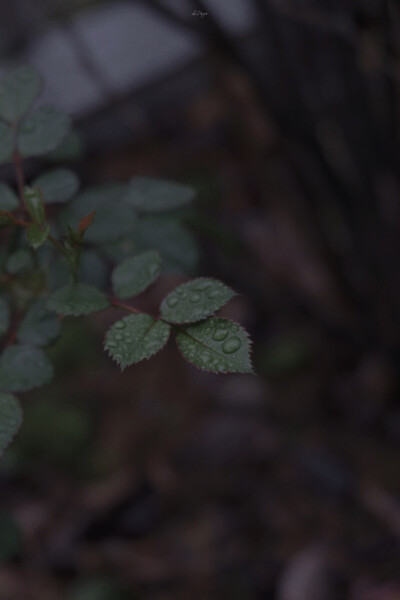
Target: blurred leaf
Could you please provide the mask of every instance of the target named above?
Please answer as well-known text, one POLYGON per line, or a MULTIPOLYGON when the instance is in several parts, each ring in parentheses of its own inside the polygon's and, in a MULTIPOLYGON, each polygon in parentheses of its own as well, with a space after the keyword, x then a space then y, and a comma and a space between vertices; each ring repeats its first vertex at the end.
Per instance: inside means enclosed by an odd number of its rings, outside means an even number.
POLYGON ((87 250, 82 253, 78 274, 79 280, 90 285, 103 289, 108 283, 108 268, 97 252, 93 250, 87 250))
POLYGON ((16 274, 20 272, 33 266, 33 262, 31 254, 28 250, 24 249, 20 249, 15 252, 11 254, 6 264, 6 270, 11 274, 16 274))
POLYGON ((11 442, 22 423, 22 411, 18 400, 12 394, 0 393, 0 457, 11 442))
POLYGON ((161 269, 161 259, 158 252, 150 250, 139 255, 128 259, 115 268, 112 275, 112 280, 114 292, 116 296, 123 299, 137 295, 146 289, 156 280, 160 273, 161 269))
POLYGON ((91 366, 98 369, 101 362, 108 360, 99 344, 95 334, 87 319, 83 318, 71 318, 62 319, 62 328, 59 336, 52 345, 48 348, 47 352, 59 375, 65 373, 69 374, 87 370, 91 366))
POLYGON ((39 346, 47 345, 57 337, 60 331, 61 325, 58 317, 51 313, 47 310, 45 300, 39 299, 32 304, 26 313, 21 323, 17 333, 17 341, 24 343, 39 346))
POLYGON ((0 510, 0 529, 1 533, 0 538, 0 563, 14 558, 20 551, 22 540, 21 532, 13 517, 7 512, 0 510))
POLYGON ((2 335, 7 332, 8 329, 10 324, 10 311, 9 307, 7 303, 3 297, 0 297, 0 335, 2 335))
POLYGON ((92 189, 82 193, 66 208, 61 217, 62 221, 65 225, 69 225, 74 229, 78 229, 80 221, 90 213, 95 212, 96 216, 92 224, 85 234, 86 241, 94 243, 105 243, 118 240, 132 231, 135 221, 135 213, 131 206, 121 200, 122 193, 124 188, 119 185, 112 185, 92 189))
POLYGON ((182 284, 181 284, 170 293, 163 301, 160 308, 162 317, 169 322, 178 324, 191 323, 201 320, 208 316, 212 315, 231 299, 236 294, 220 281, 210 278, 198 278, 182 284))
POLYGON ((165 268, 172 272, 182 274, 190 274, 196 269, 199 259, 199 250, 198 245, 194 237, 179 221, 167 218, 147 216, 138 219, 134 231, 134 241, 141 250, 155 249, 159 251, 162 257, 165 268))
POLYGON ((72 130, 57 148, 49 153, 46 158, 55 162, 76 161, 80 160, 84 153, 84 143, 81 135, 76 130, 72 130))
POLYGON ((118 321, 110 328, 106 335, 105 342, 105 348, 113 359, 118 363, 122 371, 125 367, 149 358, 155 354, 164 347, 168 340, 170 333, 170 326, 162 321, 158 321, 149 315, 145 314, 135 314, 118 321))
POLYGON ((50 232, 50 228, 48 224, 41 226, 34 223, 27 228, 27 238, 29 243, 35 250, 39 248, 46 240, 50 232))
POLYGON ((30 215, 34 222, 40 225, 44 223, 45 217, 45 211, 43 198, 41 194, 40 190, 26 186, 24 189, 24 196, 28 211, 30 215))
POLYGON ((22 66, 12 72, 3 79, 0 84, 0 117, 10 123, 14 123, 20 119, 30 108, 40 93, 41 87, 41 79, 37 72, 28 66, 22 66))
POLYGON ((184 358, 194 365, 202 370, 217 373, 227 373, 231 372, 248 373, 253 373, 250 355, 250 342, 248 334, 245 329, 230 320, 212 317, 206 320, 184 328, 180 329, 176 337, 177 344, 184 358))
POLYGON ((42 350, 22 344, 18 344, 5 348, 0 358, 0 389, 15 392, 20 392, 27 391, 45 384, 49 382, 53 375, 53 367, 42 350))
POLYGON ((79 188, 79 182, 78 178, 74 172, 68 169, 62 168, 54 169, 43 174, 34 181, 32 185, 40 189, 43 195, 44 201, 47 203, 63 203, 71 199, 75 195, 79 188))
POLYGON ((195 191, 190 187, 182 184, 161 179, 145 177, 136 177, 131 180, 125 195, 124 199, 141 212, 156 212, 175 209, 190 204, 193 200, 195 196, 195 191))
POLYGON ((95 287, 82 283, 72 283, 61 288, 52 294, 48 302, 48 308, 62 315, 75 315, 75 316, 88 314, 102 310, 108 307, 109 303, 107 297, 99 290, 95 287))
POLYGON ((4 123, 0 122, 0 163, 10 162, 12 158, 14 147, 14 137, 12 129, 4 123))
POLYGON ((19 205, 19 201, 14 191, 7 185, 1 182, 0 183, 0 209, 11 212, 15 210, 19 205))
POLYGON ((42 106, 29 115, 20 128, 18 136, 18 147, 22 156, 26 157, 43 155, 55 149, 63 140, 68 134, 70 127, 70 120, 69 116, 55 108, 50 106, 42 106))

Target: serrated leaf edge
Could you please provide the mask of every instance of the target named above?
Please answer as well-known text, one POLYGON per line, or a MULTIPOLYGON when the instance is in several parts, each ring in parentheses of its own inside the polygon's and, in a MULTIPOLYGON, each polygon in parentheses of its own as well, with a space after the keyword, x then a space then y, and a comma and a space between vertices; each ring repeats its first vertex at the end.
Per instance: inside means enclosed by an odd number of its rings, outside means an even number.
MULTIPOLYGON (((122 367, 118 360, 115 359, 110 352, 110 350, 106 344, 106 339, 104 341, 103 347, 106 352, 110 357, 119 367, 122 372, 127 368, 138 364, 151 359, 155 356, 161 351, 165 348, 171 336, 172 328, 171 324, 161 319, 156 318, 151 315, 147 315, 154 319, 153 323, 149 327, 145 334, 146 335, 155 324, 160 321, 169 326, 168 335, 164 343, 155 353, 138 361, 122 367)), ((119 319, 112 324, 106 333, 105 338, 107 337, 108 331, 120 320, 122 320, 127 317, 123 317, 122 319, 119 319)), ((147 314, 146 312, 141 314, 147 314)))
MULTIPOLYGON (((195 364, 189 360, 185 357, 180 348, 178 342, 176 338, 177 333, 186 333, 182 328, 174 327, 178 330, 175 334, 175 342, 179 353, 186 362, 195 368, 203 372, 210 373, 216 375, 242 374, 247 375, 256 375, 254 370, 253 357, 253 343, 249 333, 244 326, 231 319, 223 317, 217 317, 223 320, 228 321, 234 324, 239 326, 244 333, 248 341, 249 345, 249 358, 250 364, 252 371, 242 371, 236 370, 220 371, 216 372, 209 369, 206 369, 195 364)), ((202 343, 188 334, 185 334, 189 337, 198 343, 202 345, 209 351, 211 350, 202 343)), ((206 321, 209 317, 210 318, 214 317, 212 315, 202 320, 206 321)), ((201 321, 196 322, 191 322, 194 324, 201 321)))
POLYGON ((198 323, 216 315, 223 307, 235 297, 241 295, 232 288, 232 287, 214 277, 204 277, 196 277, 188 280, 179 284, 165 296, 161 302, 160 307, 161 310, 161 304, 179 287, 194 280, 211 280, 223 285, 226 288, 232 293, 232 296, 219 308, 205 316, 200 318, 187 320, 183 321, 172 321, 162 316, 162 320, 172 325, 188 325, 198 323))

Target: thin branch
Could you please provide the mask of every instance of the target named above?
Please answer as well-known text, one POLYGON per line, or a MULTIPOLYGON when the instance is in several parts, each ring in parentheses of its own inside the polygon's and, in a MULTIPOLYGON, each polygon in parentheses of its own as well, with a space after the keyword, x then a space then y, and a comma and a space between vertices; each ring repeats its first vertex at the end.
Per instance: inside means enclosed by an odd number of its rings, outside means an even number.
POLYGON ((135 314, 142 314, 142 311, 139 310, 133 307, 128 304, 121 302, 115 298, 111 298, 113 299, 110 299, 110 304, 116 308, 119 308, 127 311, 128 312, 135 314))

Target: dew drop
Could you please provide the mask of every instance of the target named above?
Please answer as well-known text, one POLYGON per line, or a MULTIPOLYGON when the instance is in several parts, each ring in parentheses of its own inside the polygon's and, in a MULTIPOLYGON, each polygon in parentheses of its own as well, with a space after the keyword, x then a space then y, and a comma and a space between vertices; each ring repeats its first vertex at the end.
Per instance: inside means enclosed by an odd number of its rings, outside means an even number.
POLYGON ((226 338, 228 334, 228 330, 226 329, 218 329, 213 333, 212 338, 216 341, 222 341, 226 338))
POLYGON ((225 341, 222 346, 222 350, 227 354, 231 354, 237 351, 241 346, 241 342, 239 338, 235 337, 234 337, 225 341))
POLYGON ((206 294, 209 299, 213 299, 219 297, 220 295, 220 291, 215 289, 209 290, 206 294))
POLYGON ((193 291, 204 291, 208 289, 212 285, 211 282, 207 281, 205 281, 199 280, 201 281, 194 282, 191 287, 193 291))
POLYGON ((124 321, 123 320, 119 320, 121 321, 116 322, 114 328, 120 330, 125 329, 126 325, 124 321))
POLYGON ((195 303, 199 302, 201 298, 201 296, 197 293, 195 293, 190 296, 190 302, 195 303))
POLYGON ((171 296, 171 297, 167 299, 167 304, 170 308, 174 308, 179 302, 178 298, 175 297, 177 296, 171 296))

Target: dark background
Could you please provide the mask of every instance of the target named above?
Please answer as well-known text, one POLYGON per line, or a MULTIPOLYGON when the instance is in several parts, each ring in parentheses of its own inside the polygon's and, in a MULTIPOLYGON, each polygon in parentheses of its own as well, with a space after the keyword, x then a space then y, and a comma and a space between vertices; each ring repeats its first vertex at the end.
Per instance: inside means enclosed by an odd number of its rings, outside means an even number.
MULTIPOLYGON (((221 278, 241 293, 223 312, 247 326, 253 338, 257 376, 216 376, 200 373, 182 361, 172 344, 151 362, 127 370, 123 375, 101 352, 102 335, 112 316, 107 314, 72 325, 51 351, 56 365, 56 383, 24 398, 26 417, 20 436, 1 462, 0 479, 1 507, 12 514, 22 534, 14 557, 0 563, 0 600, 268 600, 398 600, 400 596, 399 406, 400 254, 399 136, 400 132, 400 6, 395 0, 138 0, 125 1, 17 0, 0 3, 0 68, 27 62, 36 66, 46 80, 46 99, 69 111, 87 141, 83 158, 76 166, 85 185, 139 174, 163 176, 193 184, 199 192, 194 211, 187 223, 202 247, 197 273, 221 278)), ((164 291, 183 274, 169 276, 146 295, 146 303, 155 307, 164 291)))

